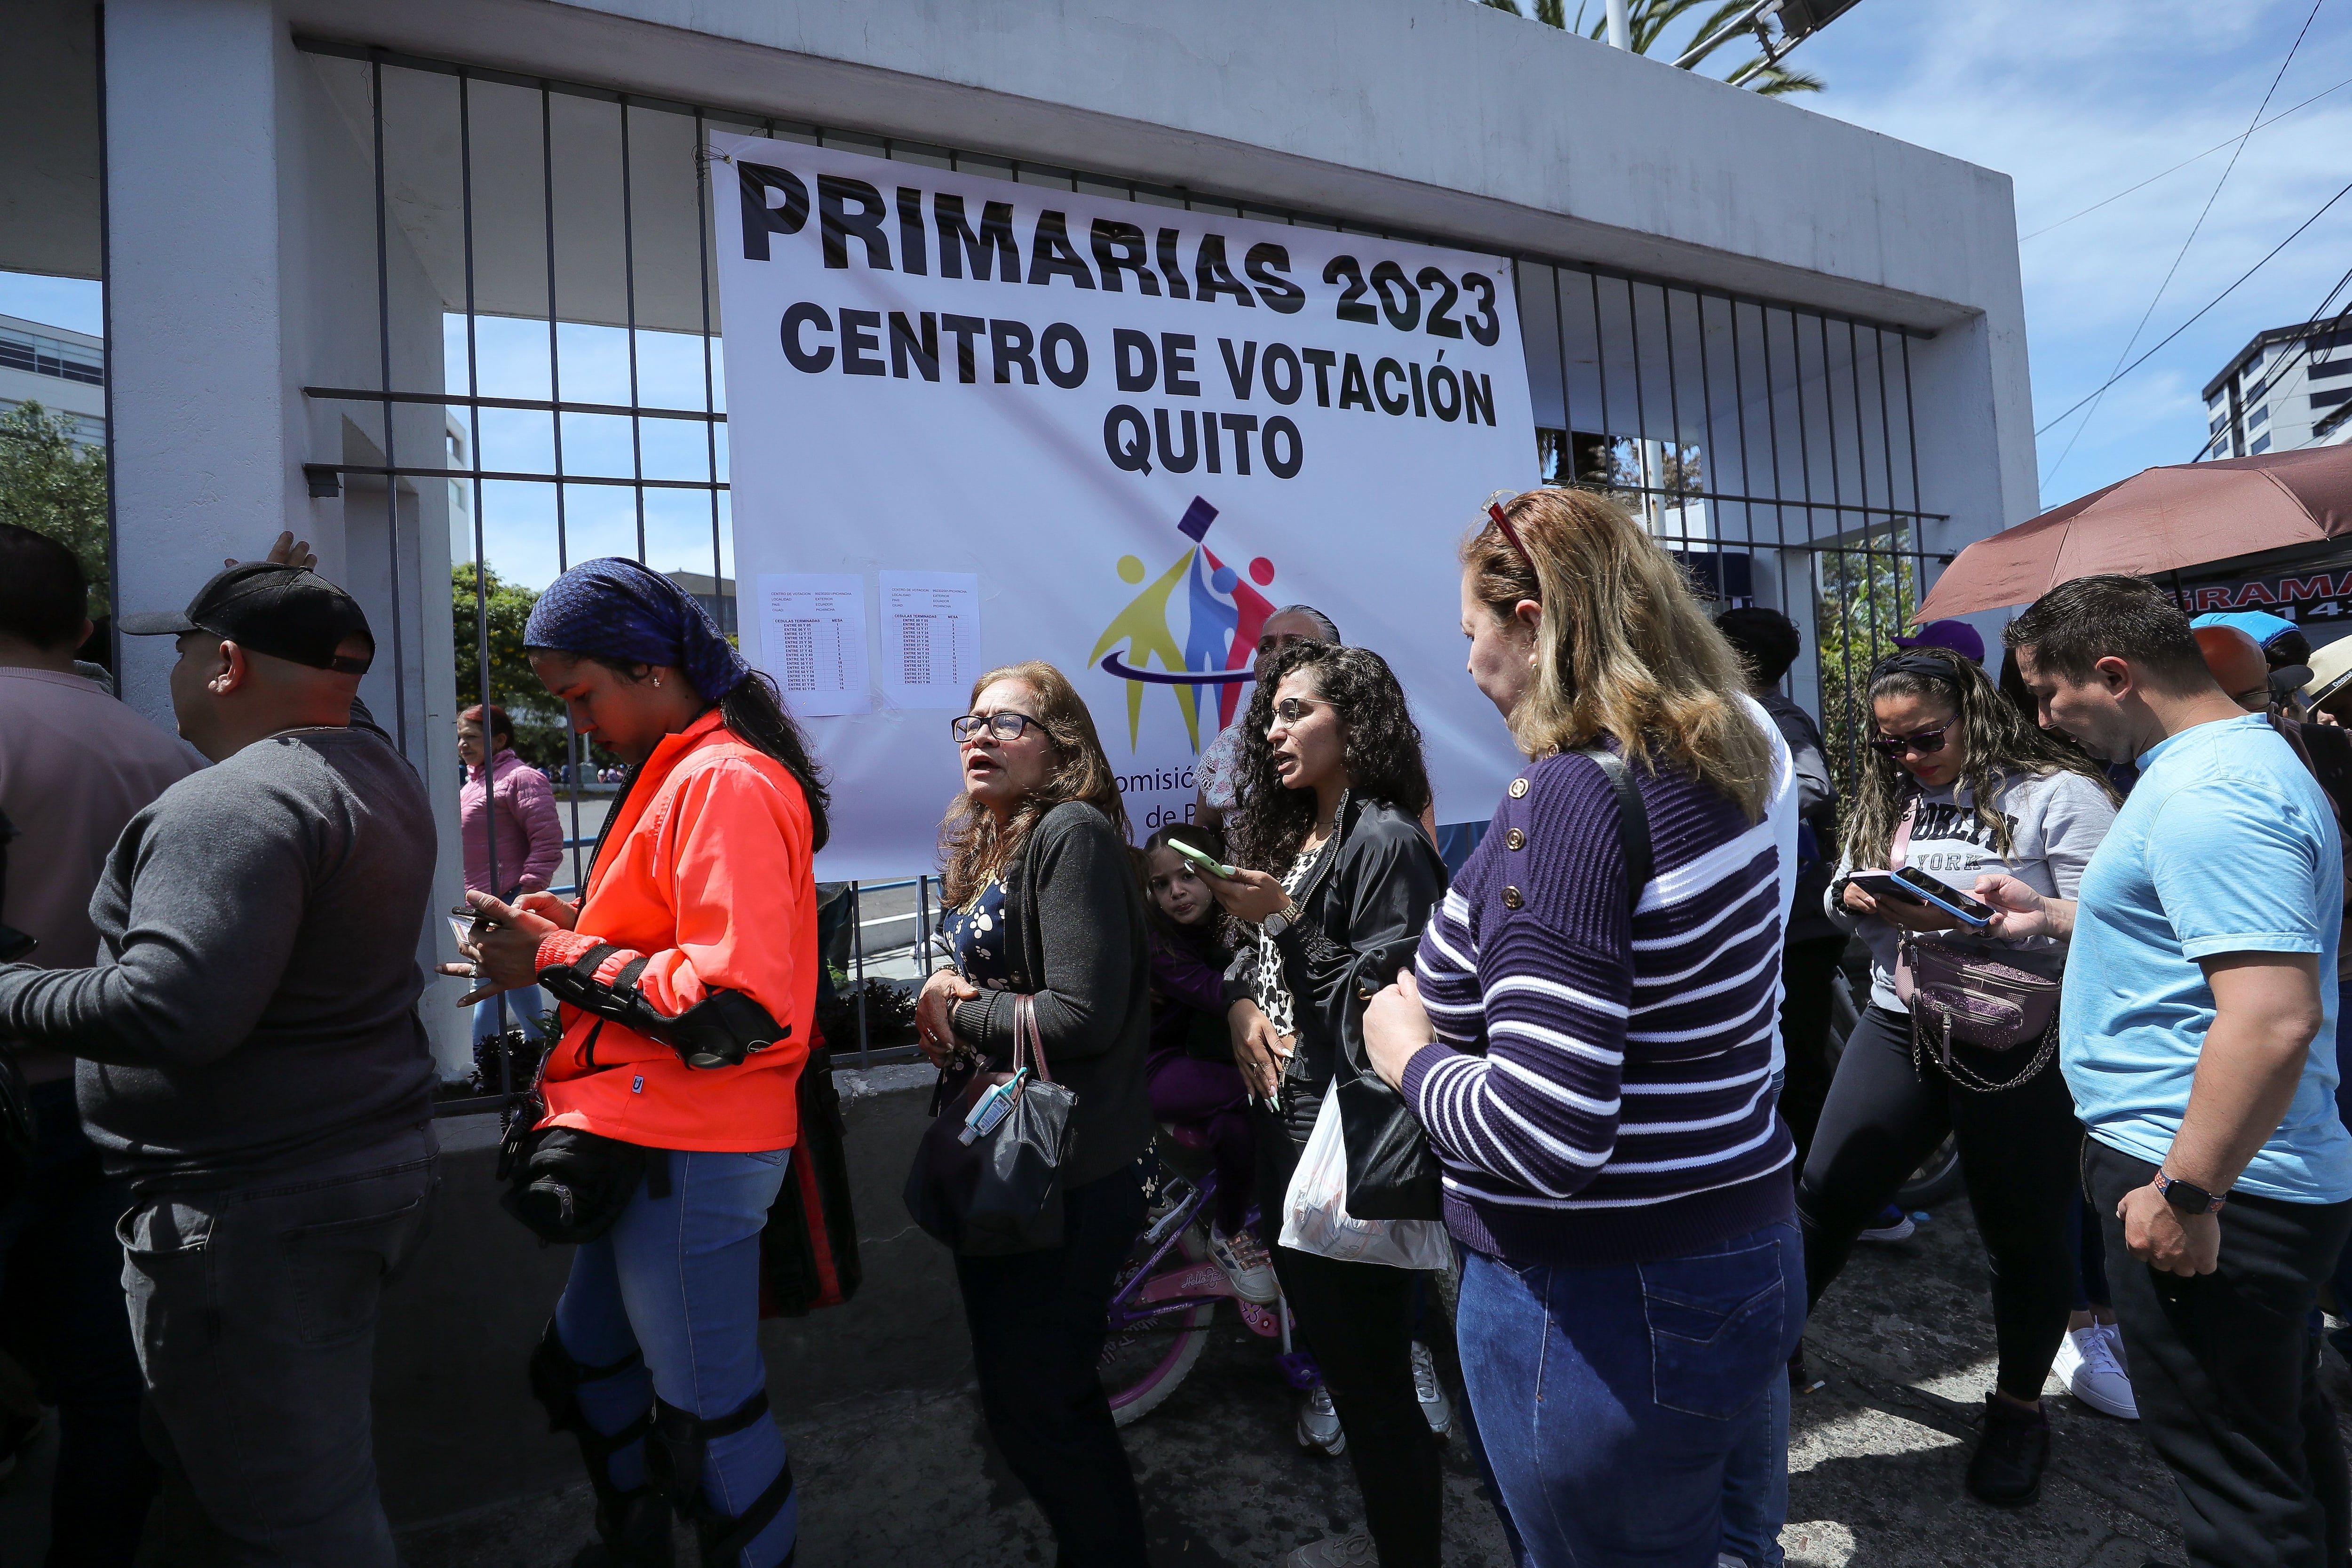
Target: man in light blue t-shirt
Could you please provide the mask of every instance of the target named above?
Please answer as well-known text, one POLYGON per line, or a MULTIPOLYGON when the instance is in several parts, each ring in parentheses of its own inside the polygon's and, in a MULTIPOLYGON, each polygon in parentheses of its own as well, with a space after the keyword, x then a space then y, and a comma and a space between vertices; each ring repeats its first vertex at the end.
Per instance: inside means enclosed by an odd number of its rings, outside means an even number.
POLYGON ((1977 895, 2000 908, 1997 934, 2072 936, 2061 1020, 2061 1067, 2087 1131, 2084 1178, 2114 1258, 2134 1258, 2110 1275, 2145 1433, 2177 1478, 2182 1528, 2193 1563, 2221 1568, 2321 1564, 2351 1521, 2344 1453, 2317 1381, 2317 1342, 2302 1326, 2352 1228, 2352 1140, 2335 1111, 2336 969, 2344 889, 2338 828, 2326 795, 2264 714, 2245 714, 2212 679, 2174 596, 2144 578, 2080 578, 2043 595, 2005 634, 2043 718, 2110 762, 2136 761, 2141 775, 2083 876, 2077 903, 2045 898, 2006 876, 1981 879, 1977 895))

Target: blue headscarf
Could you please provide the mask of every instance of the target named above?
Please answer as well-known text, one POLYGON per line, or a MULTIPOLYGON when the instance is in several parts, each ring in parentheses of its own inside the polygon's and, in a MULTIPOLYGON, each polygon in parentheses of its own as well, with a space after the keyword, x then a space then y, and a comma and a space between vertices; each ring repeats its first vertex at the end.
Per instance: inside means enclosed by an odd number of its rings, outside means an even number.
POLYGON ((631 559, 606 556, 583 563, 563 573, 537 601, 524 631, 525 647, 679 669, 704 699, 717 702, 751 675, 750 666, 725 639, 702 606, 674 582, 631 559))

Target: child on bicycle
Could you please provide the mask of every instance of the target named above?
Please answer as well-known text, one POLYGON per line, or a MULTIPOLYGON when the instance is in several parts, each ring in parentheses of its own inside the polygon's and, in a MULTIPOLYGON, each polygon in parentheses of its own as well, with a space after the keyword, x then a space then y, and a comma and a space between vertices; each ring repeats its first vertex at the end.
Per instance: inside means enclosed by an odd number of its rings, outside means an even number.
POLYGON ((1246 1116, 1247 1090, 1234 1060, 1223 993, 1223 971, 1232 954, 1219 941, 1220 908, 1188 860, 1169 845, 1179 839, 1217 858, 1224 854, 1223 837, 1216 829, 1173 823, 1156 831, 1145 845, 1152 1017, 1147 1078, 1154 1118, 1198 1129, 1207 1138, 1217 1184, 1211 1231, 1211 1252, 1239 1296, 1253 1302, 1272 1303, 1279 1294, 1268 1252, 1244 1224, 1255 1181, 1255 1135, 1246 1116))

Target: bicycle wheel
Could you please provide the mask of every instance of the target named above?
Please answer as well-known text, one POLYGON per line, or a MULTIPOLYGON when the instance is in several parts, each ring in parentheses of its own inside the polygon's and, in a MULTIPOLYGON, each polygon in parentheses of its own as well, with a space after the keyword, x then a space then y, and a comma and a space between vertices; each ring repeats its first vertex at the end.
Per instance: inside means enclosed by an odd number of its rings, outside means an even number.
MULTIPOLYGON (((1181 1312, 1171 1312, 1126 1332, 1114 1332, 1106 1342, 1099 1372, 1118 1425, 1124 1427, 1164 1403, 1193 1368, 1207 1342, 1214 1302, 1205 1302, 1181 1312)), ((1208 1255, 1196 1226, 1183 1232, 1172 1252, 1187 1262, 1203 1262, 1208 1255)), ((1118 1282, 1122 1288, 1141 1265, 1139 1257, 1123 1268, 1118 1282)))

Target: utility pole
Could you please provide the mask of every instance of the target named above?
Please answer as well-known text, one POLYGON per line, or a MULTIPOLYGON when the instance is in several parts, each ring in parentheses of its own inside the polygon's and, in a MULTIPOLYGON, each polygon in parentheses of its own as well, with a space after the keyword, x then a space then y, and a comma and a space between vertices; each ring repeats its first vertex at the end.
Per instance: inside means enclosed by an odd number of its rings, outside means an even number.
POLYGON ((1607 26, 1607 41, 1610 47, 1622 50, 1630 50, 1630 30, 1628 17, 1628 0, 1607 0, 1606 11, 1607 26))

